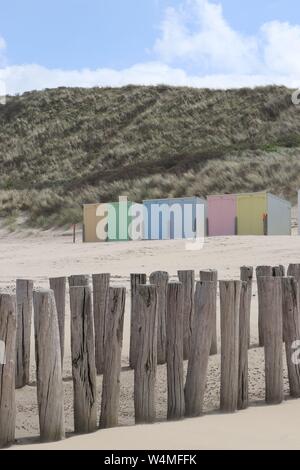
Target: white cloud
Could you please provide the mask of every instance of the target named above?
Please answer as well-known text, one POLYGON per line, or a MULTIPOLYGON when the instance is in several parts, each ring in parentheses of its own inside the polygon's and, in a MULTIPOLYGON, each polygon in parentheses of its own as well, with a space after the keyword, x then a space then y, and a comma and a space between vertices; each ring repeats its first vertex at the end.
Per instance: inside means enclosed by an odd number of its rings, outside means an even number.
POLYGON ((298 59, 300 47, 300 25, 291 25, 286 22, 273 21, 263 24, 255 36, 244 35, 231 27, 223 16, 222 4, 213 3, 208 0, 186 0, 178 9, 172 8, 167 9, 161 28, 161 36, 155 43, 154 50, 161 58, 170 64, 180 64, 189 62, 205 73, 218 73, 260 75, 262 74, 273 77, 274 82, 278 80, 278 76, 286 76, 287 81, 294 75, 300 80, 300 63, 298 59))
POLYGON ((122 70, 106 69, 89 70, 91 69, 75 70, 48 69, 37 65, 29 65, 6 67, 0 71, 0 80, 6 81, 8 94, 12 94, 17 92, 22 92, 29 89, 39 89, 63 86, 80 86, 84 87, 99 86, 111 86, 115 87, 130 84, 143 84, 145 85, 166 83, 175 84, 185 84, 189 78, 183 70, 172 68, 162 63, 156 62, 151 62, 143 64, 137 64, 127 69, 122 70))
POLYGON ((38 90, 46 88, 53 88, 61 86, 79 87, 110 86, 114 87, 132 84, 150 85, 167 84, 177 86, 184 86, 229 89, 227 88, 250 87, 271 84, 285 85, 294 88, 300 86, 296 76, 275 75, 277 76, 258 74, 254 75, 244 74, 209 74, 201 76, 187 74, 183 69, 172 67, 159 62, 150 62, 148 63, 134 65, 133 67, 119 71, 111 69, 85 70, 71 70, 49 69, 36 65, 30 65, 6 67, 0 71, 0 80, 6 84, 6 90, 8 94, 22 93, 29 90, 38 90))
MULTIPOLYGON (((0 68, 0 87, 4 82, 8 94, 21 93, 28 90, 50 88, 61 86, 121 86, 129 84, 155 85, 164 83, 170 85, 217 88, 229 88, 273 84, 284 85, 294 88, 300 87, 300 61, 298 60, 300 47, 300 26, 276 21, 264 23, 255 36, 248 36, 234 30, 224 18, 221 5, 208 0, 184 0, 179 8, 167 8, 161 29, 161 33, 154 46, 157 61, 141 63, 122 70, 100 68, 95 70, 86 69, 80 70, 72 70, 50 69, 34 64, 7 66, 0 68), (195 72, 186 72, 191 69, 195 72)), ((0 67, 1 67, 1 53, 4 60, 5 41, 0 37, 0 67)))
POLYGON ((222 5, 211 3, 206 0, 188 0, 178 9, 168 7, 161 29, 162 37, 157 40, 153 50, 159 54, 162 59, 170 63, 179 60, 187 60, 200 65, 202 70, 206 68, 224 72, 228 71, 240 73, 246 73, 258 66, 258 46, 255 38, 242 36, 239 32, 233 30, 223 17, 222 5))
POLYGON ((293 26, 288 23, 273 21, 263 25, 261 29, 263 36, 263 44, 264 64, 266 69, 273 73, 295 74, 300 80, 300 63, 299 59, 300 47, 300 25, 293 26))

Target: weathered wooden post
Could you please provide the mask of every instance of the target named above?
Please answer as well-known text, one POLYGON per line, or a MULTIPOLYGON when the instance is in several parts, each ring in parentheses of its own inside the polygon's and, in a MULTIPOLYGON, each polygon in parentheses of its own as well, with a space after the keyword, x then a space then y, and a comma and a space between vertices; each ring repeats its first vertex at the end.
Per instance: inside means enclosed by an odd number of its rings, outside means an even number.
POLYGON ((169 276, 167 272, 159 271, 151 274, 150 277, 150 284, 157 286, 158 303, 157 310, 157 331, 158 335, 157 340, 157 354, 158 364, 166 364, 166 321, 167 299, 167 293, 169 276))
POLYGON ((121 353, 122 352, 123 330, 126 293, 126 288, 109 288, 109 296, 106 320, 106 339, 105 344, 106 352, 104 362, 101 409, 100 428, 110 428, 118 425, 119 400, 120 394, 121 353))
POLYGON ((15 367, 16 379, 15 384, 18 389, 23 387, 29 383, 30 377, 30 352, 31 330, 33 303, 33 281, 27 280, 17 279, 16 284, 17 315, 16 353, 16 369, 15 367))
POLYGON ((34 305, 35 348, 36 360, 37 392, 37 397, 39 412, 40 436, 42 441, 47 442, 60 440, 65 437, 64 414, 64 400, 61 361, 61 354, 58 322, 54 294, 52 290, 43 289, 34 291, 33 297, 34 305))
POLYGON ((178 280, 182 283, 183 287, 183 307, 184 329, 183 337, 184 345, 184 360, 187 360, 189 357, 190 344, 191 340, 192 330, 194 311, 194 299, 195 279, 195 275, 194 271, 190 270, 184 271, 178 271, 178 280))
POLYGON ((96 370, 98 375, 103 374, 104 369, 105 353, 105 339, 107 324, 106 315, 107 317, 109 294, 110 274, 95 274, 92 276, 93 282, 93 304, 94 318, 95 340, 95 350, 96 370))
POLYGON ((64 354, 65 332, 65 315, 66 293, 66 277, 60 277, 58 278, 50 278, 49 282, 50 284, 50 289, 52 289, 54 293, 58 319, 59 332, 60 336, 61 358, 63 365, 64 354))
MULTIPOLYGON (((288 266, 287 275, 289 277, 294 277, 296 280, 298 284, 299 288, 299 297, 298 302, 299 300, 299 307, 300 305, 300 264, 291 264, 288 266)), ((299 226, 300 228, 300 223, 299 226)))
POLYGON ((74 400, 74 425, 76 433, 86 433, 93 432, 97 427, 96 385, 95 349, 91 291, 90 287, 84 286, 70 287, 71 332, 72 371, 73 378, 74 400))
POLYGON ((156 417, 155 398, 155 389, 157 365, 157 287, 152 285, 140 285, 137 287, 138 303, 138 308, 140 312, 137 347, 138 353, 134 376, 134 392, 135 420, 136 424, 146 423, 150 423, 154 422, 156 417))
POLYGON ((181 283, 173 283, 168 283, 167 294, 167 372, 168 394, 168 409, 167 416, 168 420, 177 420, 183 418, 185 413, 184 390, 183 363, 183 287, 181 283))
POLYGON ((257 266, 256 271, 256 276, 259 277, 273 277, 273 268, 272 266, 268 266, 264 265, 262 266, 257 266))
POLYGON ((290 393, 291 397, 300 398, 300 365, 296 359, 295 354, 296 349, 299 348, 300 331, 299 284, 295 278, 291 277, 282 278, 283 311, 283 335, 285 343, 287 364, 289 381, 290 393))
POLYGON ((1 349, 0 360, 0 449, 14 443, 15 437, 16 408, 15 399, 15 374, 16 352, 16 297, 10 294, 0 293, 0 345, 1 349))
MULTIPOLYGON (((263 331, 264 330, 263 325, 263 319, 264 321, 263 315, 260 296, 258 294, 258 322, 259 342, 259 346, 262 347, 264 346, 263 331)), ((256 268, 257 288, 257 289, 259 293, 259 289, 260 279, 262 277, 272 277, 273 275, 273 270, 272 266, 259 266, 256 268)))
POLYGON ((131 369, 134 369, 136 363, 138 351, 137 348, 137 344, 139 333, 139 315, 140 313, 138 307, 138 285, 145 285, 147 281, 147 277, 146 274, 130 274, 131 286, 131 320, 130 341, 129 364, 131 369))
POLYGON ((273 272, 273 276, 276 277, 284 277, 285 275, 285 267, 282 265, 277 265, 279 266, 275 266, 272 268, 273 272))
POLYGON ((246 312, 247 316, 246 317, 248 320, 248 335, 249 333, 248 342, 248 348, 250 348, 251 340, 251 326, 250 322, 251 314, 251 306, 252 294, 253 272, 253 267, 247 266, 242 266, 240 269, 240 280, 247 283, 247 300, 245 305, 246 307, 246 312))
POLYGON ((242 281, 220 281, 220 300, 221 322, 221 399, 220 403, 221 411, 226 412, 233 412, 237 410, 238 390, 239 353, 239 316, 242 281))
MULTIPOLYGON (((274 266, 272 269, 274 278, 275 277, 284 277, 285 275, 285 267, 282 265, 277 265, 279 266, 274 266)), ((284 342, 284 339, 283 340, 284 342)))
POLYGON ((238 400, 237 409, 240 410, 248 408, 248 362, 249 330, 250 326, 249 315, 248 288, 247 282, 242 282, 241 289, 240 301, 239 324, 239 364, 238 387, 238 400))
MULTIPOLYGON (((210 355, 215 355, 218 353, 217 336, 217 311, 216 302, 214 302, 215 308, 215 310, 213 314, 213 326, 212 339, 212 343, 210 353, 210 355)), ((217 270, 207 270, 205 271, 200 271, 200 281, 210 281, 215 283, 215 296, 217 297, 218 274, 217 270)))
POLYGON ((283 399, 283 372, 282 349, 283 327, 282 311, 283 307, 282 288, 282 279, 274 277, 262 277, 259 279, 258 290, 262 314, 264 319, 263 323, 265 360, 266 401, 269 404, 274 404, 281 403, 283 399))
POLYGON ((201 281, 196 283, 194 322, 192 336, 189 362, 185 387, 185 413, 187 417, 193 417, 201 415, 203 411, 203 401, 207 378, 207 371, 210 351, 211 349, 211 339, 213 335, 216 303, 216 297, 215 293, 216 287, 214 281, 201 281))
POLYGON ((69 288, 74 287, 85 286, 89 286, 90 284, 90 276, 88 275, 73 275, 68 278, 69 284, 69 288))
POLYGON ((300 264, 289 264, 287 272, 287 276, 291 277, 291 276, 296 278, 297 281, 300 282, 300 264))

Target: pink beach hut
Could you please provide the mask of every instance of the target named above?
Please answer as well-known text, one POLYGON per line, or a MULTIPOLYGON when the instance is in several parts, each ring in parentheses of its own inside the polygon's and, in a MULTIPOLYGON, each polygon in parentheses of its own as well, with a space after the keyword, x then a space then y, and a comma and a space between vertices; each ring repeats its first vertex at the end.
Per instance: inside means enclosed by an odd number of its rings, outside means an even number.
POLYGON ((208 232, 209 236, 223 236, 236 235, 237 231, 237 195, 215 195, 213 196, 208 196, 207 200, 208 202, 208 232))

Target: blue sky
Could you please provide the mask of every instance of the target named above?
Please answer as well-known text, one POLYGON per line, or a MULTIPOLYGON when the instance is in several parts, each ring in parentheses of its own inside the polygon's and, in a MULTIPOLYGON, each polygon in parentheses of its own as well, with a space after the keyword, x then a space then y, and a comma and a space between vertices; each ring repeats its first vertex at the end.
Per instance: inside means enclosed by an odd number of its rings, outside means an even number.
POLYGON ((116 0, 0 0, 0 80, 5 81, 8 92, 14 93, 30 89, 61 85, 122 85, 130 82, 143 84, 156 83, 185 84, 195 86, 227 87, 271 83, 282 83, 296 86, 300 75, 299 59, 300 41, 300 13, 299 0, 116 0))

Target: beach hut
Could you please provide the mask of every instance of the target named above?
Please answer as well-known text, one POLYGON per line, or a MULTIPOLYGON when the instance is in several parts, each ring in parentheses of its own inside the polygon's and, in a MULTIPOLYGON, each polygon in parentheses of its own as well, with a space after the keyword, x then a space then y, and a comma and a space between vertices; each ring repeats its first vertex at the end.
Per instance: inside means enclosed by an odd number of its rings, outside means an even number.
POLYGON ((139 240, 144 239, 143 218, 143 205, 133 202, 125 200, 107 204, 108 210, 108 241, 116 241, 139 240))
POLYGON ((120 202, 106 203, 87 204, 83 206, 83 241, 89 243, 112 241, 141 240, 144 234, 143 229, 143 205, 130 202, 125 199, 120 198, 120 202))
POLYGON ((228 236, 237 234, 237 196, 232 194, 227 194, 225 195, 216 195, 208 196, 207 200, 208 212, 208 236, 228 236))
POLYGON ((143 200, 144 210, 144 227, 145 239, 152 240, 193 239, 201 234, 206 235, 206 201, 198 197, 185 197, 181 198, 172 198, 143 200))
POLYGON ((239 194, 237 196, 237 235, 291 235, 291 205, 289 202, 271 194, 266 192, 257 192, 259 193, 239 194))
POLYGON ((87 243, 93 243, 107 241, 107 211, 106 204, 94 203, 96 204, 85 204, 83 207, 83 241, 87 243))

